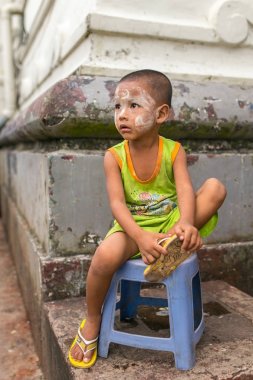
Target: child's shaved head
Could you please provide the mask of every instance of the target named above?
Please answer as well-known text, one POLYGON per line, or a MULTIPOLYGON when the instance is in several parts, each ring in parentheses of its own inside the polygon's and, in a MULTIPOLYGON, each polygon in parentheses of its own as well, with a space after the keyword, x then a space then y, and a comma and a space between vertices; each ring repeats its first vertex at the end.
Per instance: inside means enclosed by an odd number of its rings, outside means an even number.
POLYGON ((154 70, 146 69, 136 71, 126 75, 119 82, 119 84, 125 81, 144 80, 149 88, 154 98, 159 105, 166 104, 171 107, 172 90, 172 86, 170 80, 162 73, 154 70))

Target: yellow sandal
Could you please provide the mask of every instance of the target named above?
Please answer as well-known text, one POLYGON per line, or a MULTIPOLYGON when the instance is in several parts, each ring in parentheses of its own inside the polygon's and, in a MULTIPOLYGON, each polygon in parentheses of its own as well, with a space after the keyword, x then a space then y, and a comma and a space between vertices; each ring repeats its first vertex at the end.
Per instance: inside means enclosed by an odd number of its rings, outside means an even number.
POLYGON ((181 249, 182 242, 176 235, 160 240, 159 242, 168 252, 167 256, 162 255, 152 264, 148 265, 144 272, 145 279, 151 282, 158 282, 169 276, 171 272, 175 270, 181 263, 189 257, 191 253, 187 251, 181 249))
POLYGON ((69 350, 68 355, 69 360, 72 366, 78 368, 89 368, 95 364, 97 357, 97 343, 98 337, 93 340, 89 340, 89 341, 84 338, 81 333, 81 330, 84 326, 86 322, 86 319, 84 319, 81 324, 78 330, 78 333, 75 338, 69 350), (93 354, 89 362, 85 362, 82 360, 80 361, 73 358, 71 354, 71 351, 75 344, 79 346, 82 351, 84 355, 88 352, 94 350, 93 354))

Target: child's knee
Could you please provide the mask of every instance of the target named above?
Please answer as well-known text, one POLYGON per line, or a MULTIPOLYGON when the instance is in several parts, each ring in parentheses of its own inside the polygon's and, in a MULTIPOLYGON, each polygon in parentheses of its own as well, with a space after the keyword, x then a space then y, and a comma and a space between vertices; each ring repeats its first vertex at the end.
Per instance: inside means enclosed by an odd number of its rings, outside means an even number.
POLYGON ((90 269, 95 275, 103 275, 110 274, 113 270, 113 268, 111 255, 101 244, 96 250, 91 262, 90 269))
POLYGON ((222 182, 216 178, 209 178, 206 182, 207 187, 208 185, 209 191, 210 191, 213 198, 218 204, 220 206, 226 198, 227 192, 226 188, 222 182))

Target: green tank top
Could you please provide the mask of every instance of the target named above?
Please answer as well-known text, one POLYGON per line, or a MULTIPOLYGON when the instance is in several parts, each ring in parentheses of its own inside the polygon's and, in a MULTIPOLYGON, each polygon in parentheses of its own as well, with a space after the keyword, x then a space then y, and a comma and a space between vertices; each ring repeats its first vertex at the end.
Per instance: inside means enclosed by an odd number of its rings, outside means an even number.
MULTIPOLYGON (((154 171, 150 178, 145 181, 140 180, 136 174, 132 162, 127 139, 109 149, 114 156, 121 170, 122 181, 124 187, 126 203, 136 223, 145 230, 149 231, 167 233, 170 228, 180 219, 180 212, 177 203, 177 198, 176 189, 173 172, 173 164, 181 145, 177 142, 159 136, 159 146, 158 155, 154 171)), ((200 235, 204 237, 208 236, 214 229, 218 220, 218 215, 216 212, 210 219, 200 230, 200 235)), ((107 237, 116 232, 124 230, 115 219, 113 225, 105 237, 107 237)))
POLYGON ((176 189, 173 172, 173 163, 180 147, 180 143, 159 136, 159 146, 157 159, 154 171, 150 178, 144 181, 138 178, 135 172, 129 149, 128 141, 126 140, 109 149, 109 150, 114 156, 118 163, 120 168, 125 195, 126 203, 132 215, 147 216, 160 216, 169 214, 177 205, 177 198, 176 189))

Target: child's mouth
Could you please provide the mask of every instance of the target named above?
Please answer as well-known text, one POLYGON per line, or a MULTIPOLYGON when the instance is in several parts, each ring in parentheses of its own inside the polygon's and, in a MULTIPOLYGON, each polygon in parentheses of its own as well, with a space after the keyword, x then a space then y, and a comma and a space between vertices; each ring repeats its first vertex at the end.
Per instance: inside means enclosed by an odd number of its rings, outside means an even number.
POLYGON ((131 128, 127 127, 129 126, 124 125, 120 125, 120 132, 125 133, 131 132, 131 128))

